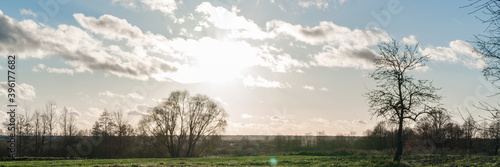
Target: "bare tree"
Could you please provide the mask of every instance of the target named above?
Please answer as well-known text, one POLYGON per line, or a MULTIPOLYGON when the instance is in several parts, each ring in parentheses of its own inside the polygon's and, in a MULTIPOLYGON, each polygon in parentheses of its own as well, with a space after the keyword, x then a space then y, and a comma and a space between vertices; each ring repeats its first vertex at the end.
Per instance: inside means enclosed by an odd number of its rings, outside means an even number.
POLYGON ((499 146, 500 140, 500 121, 494 121, 492 122, 491 123, 489 128, 488 128, 490 136, 494 141, 493 145, 493 149, 494 155, 498 155, 499 146))
POLYGON ((380 121, 382 122, 378 122, 374 128, 373 126, 373 130, 368 130, 365 132, 367 137, 369 138, 373 148, 380 150, 389 148, 391 139, 392 139, 390 133, 391 133, 386 127, 386 122, 380 121))
POLYGON ((65 137, 69 136, 68 135, 68 124, 69 120, 68 115, 69 117, 69 112, 67 108, 65 106, 60 116, 60 118, 61 116, 60 121, 61 119, 60 124, 62 132, 62 135, 65 137))
POLYGON ((43 148, 45 143, 46 128, 45 119, 45 115, 43 114, 37 109, 34 114, 33 117, 34 130, 35 140, 35 155, 39 155, 43 152, 43 148))
POLYGON ((113 113, 113 117, 116 128, 116 132, 117 136, 121 137, 123 136, 127 136, 131 135, 132 132, 133 134, 133 129, 131 129, 131 125, 129 123, 129 118, 124 116, 124 114, 123 110, 119 110, 113 113))
POLYGON ((431 126, 432 130, 431 133, 431 137, 436 146, 441 149, 446 139, 445 127, 446 125, 447 124, 451 122, 451 116, 447 112, 446 110, 442 110, 442 108, 440 108, 433 112, 424 118, 428 120, 431 122, 431 126))
POLYGON ((19 115, 19 118, 15 121, 19 121, 17 123, 18 128, 15 130, 18 130, 18 134, 17 135, 15 135, 19 137, 18 144, 18 154, 21 155, 26 155, 25 153, 29 152, 30 146, 29 148, 29 143, 30 137, 33 133, 33 125, 31 121, 32 117, 31 113, 30 106, 26 105, 23 106, 24 112, 24 113, 19 115))
POLYGON ((101 134, 100 135, 105 137, 108 136, 114 136, 116 127, 116 125, 113 121, 113 117, 110 112, 108 112, 106 108, 100 116, 96 122, 96 123, 100 129, 99 129, 101 134))
POLYGON ((76 119, 74 114, 69 113, 69 118, 67 124, 67 132, 68 136, 72 137, 76 135, 78 130, 76 124, 76 119))
POLYGON ((224 109, 217 103, 205 95, 197 95, 193 97, 190 97, 188 91, 175 91, 170 94, 169 98, 159 104, 150 110, 150 115, 145 116, 141 122, 148 132, 157 138, 157 140, 166 147, 170 155, 174 157, 185 156, 193 156, 198 142, 212 135, 215 135, 223 132, 227 124, 226 121, 227 115, 224 109))
MULTIPOLYGON (((475 35, 476 39, 475 42, 477 51, 482 55, 482 59, 486 62, 486 66, 483 69, 483 74, 486 79, 492 83, 495 87, 500 88, 500 1, 496 0, 475 0, 467 7, 473 7, 474 9, 473 13, 479 13, 486 18, 477 17, 483 24, 487 24, 488 26, 484 33, 482 34, 475 35)), ((485 119, 486 123, 484 125, 488 124, 492 125, 499 121, 500 117, 500 107, 498 104, 494 105, 484 102, 482 102, 477 108, 487 111, 491 114, 491 118, 485 119)), ((498 131, 495 132, 491 132, 496 134, 500 133, 500 129, 489 126, 483 126, 477 127, 485 131, 490 131, 493 129, 498 131)), ((496 142, 494 146, 495 154, 497 154, 500 143, 500 139, 495 139, 496 142)), ((493 95, 499 95, 500 93, 497 92, 493 95)))
POLYGON ((464 135, 468 149, 472 149, 472 145, 473 139, 476 135, 477 129, 476 122, 472 116, 470 114, 465 120, 464 124, 462 126, 463 132, 464 130, 464 135))
POLYGON ((468 6, 476 8, 472 13, 478 12, 487 17, 487 18, 477 18, 484 24, 489 24, 484 34, 479 34, 475 36, 476 38, 475 42, 477 50, 481 53, 486 61, 487 65, 483 70, 483 73, 487 80, 491 81, 497 88, 500 88, 498 84, 500 80, 500 1, 496 0, 474 0, 474 2, 468 6))
POLYGON ((114 123, 115 121, 116 127, 116 134, 118 137, 118 144, 117 142, 118 147, 118 151, 121 152, 123 151, 125 140, 127 139, 129 139, 125 137, 132 135, 133 131, 133 129, 129 122, 128 116, 124 118, 124 114, 123 110, 119 110, 115 112, 113 112, 114 123))
POLYGON ((60 121, 59 123, 61 127, 62 132, 63 140, 64 145, 69 145, 73 142, 74 138, 73 138, 76 133, 77 129, 76 128, 76 122, 74 114, 70 113, 70 112, 67 107, 64 107, 64 108, 60 116, 60 121))
POLYGON ((428 56, 419 55, 417 52, 418 45, 413 46, 407 45, 402 52, 398 43, 394 40, 389 43, 384 43, 379 45, 380 53, 381 57, 375 60, 376 70, 368 75, 377 81, 377 89, 370 90, 366 95, 368 97, 370 109, 373 115, 384 117, 390 120, 398 122, 397 143, 397 148, 395 154, 394 161, 400 161, 403 151, 403 125, 406 119, 416 121, 419 115, 434 113, 437 109, 438 103, 441 98, 436 92, 438 88, 433 87, 431 82, 427 80, 416 80, 408 73, 412 70, 422 67, 424 62, 428 60, 428 56))
POLYGON ((148 120, 152 121, 156 126, 153 127, 152 131, 153 136, 158 136, 159 140, 164 144, 171 156, 176 157, 181 156, 181 150, 184 145, 186 135, 185 122, 184 118, 189 106, 189 93, 186 91, 175 91, 170 94, 169 98, 153 108, 150 115, 148 120))
POLYGON ((46 103, 45 110, 45 123, 47 128, 48 138, 49 150, 52 154, 52 143, 53 143, 52 139, 55 133, 55 131, 57 120, 57 116, 56 105, 54 102, 50 102, 50 101, 46 103))
POLYGON ((217 103, 205 95, 200 95, 198 94, 191 98, 189 105, 188 115, 187 119, 188 137, 188 146, 186 156, 190 157, 194 155, 196 145, 200 139, 204 139, 208 136, 216 135, 225 130, 227 123, 226 121, 227 115, 224 109, 217 103))

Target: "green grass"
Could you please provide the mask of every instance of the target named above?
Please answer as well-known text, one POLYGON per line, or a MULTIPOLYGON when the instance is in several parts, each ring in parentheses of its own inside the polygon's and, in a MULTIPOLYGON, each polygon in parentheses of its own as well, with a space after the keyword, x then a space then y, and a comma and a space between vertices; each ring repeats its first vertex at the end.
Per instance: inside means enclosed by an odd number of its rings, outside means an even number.
MULTIPOLYGON (((346 156, 278 156, 274 157, 277 161, 277 166, 500 166, 500 156, 464 156, 442 155, 420 155, 404 156, 404 161, 400 164, 392 162, 392 156, 388 155, 350 155, 346 156)), ((270 160, 271 156, 249 156, 247 157, 234 157, 212 158, 152 158, 130 159, 98 159, 76 160, 62 160, 40 161, 14 161, 0 162, 0 166, 92 166, 90 167, 99 166, 163 166, 270 166, 270 160)))

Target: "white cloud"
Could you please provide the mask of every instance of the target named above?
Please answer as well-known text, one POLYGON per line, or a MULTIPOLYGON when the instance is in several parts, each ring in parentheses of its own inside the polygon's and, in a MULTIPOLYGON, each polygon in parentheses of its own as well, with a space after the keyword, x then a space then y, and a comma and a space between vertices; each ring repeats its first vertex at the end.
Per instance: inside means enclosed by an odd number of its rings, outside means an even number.
MULTIPOLYGON (((157 78, 161 74, 175 72, 176 68, 174 64, 160 58, 152 56, 148 56, 148 52, 157 53, 162 51, 157 48, 164 46, 158 42, 151 42, 159 39, 152 35, 146 41, 135 41, 135 43, 142 43, 138 47, 134 45, 129 46, 134 51, 128 52, 115 45, 106 45, 105 42, 95 38, 90 34, 79 28, 62 24, 55 29, 46 25, 38 24, 30 20, 25 20, 18 22, 4 15, 0 12, 0 42, 0 54, 16 53, 23 56, 20 59, 33 57, 40 58, 57 55, 63 58, 67 64, 74 68, 74 72, 91 72, 94 70, 103 70, 117 76, 144 80, 152 78, 159 80, 165 80, 165 78, 157 78)), ((75 14, 77 19, 84 17, 81 15, 75 14)), ((102 26, 114 26, 113 25, 102 24, 102 26)))
POLYGON ((313 118, 311 119, 310 120, 310 121, 319 123, 324 124, 328 124, 329 122, 329 121, 323 118, 313 118))
POLYGON ((419 49, 420 52, 425 55, 430 55, 430 59, 435 61, 450 62, 459 62, 470 68, 475 69, 481 69, 485 66, 485 62, 481 59, 482 57, 480 53, 476 51, 474 47, 470 44, 464 41, 460 40, 456 40, 450 42, 448 47, 440 47, 442 46, 434 47, 431 46, 424 49, 420 48, 419 49))
POLYGON ((293 25, 289 23, 279 20, 274 20, 266 23, 267 29, 276 34, 283 35, 291 36, 297 40, 313 45, 317 45, 327 43, 334 46, 348 45, 353 46, 367 46, 376 45, 383 41, 387 41, 391 39, 389 35, 384 31, 380 29, 376 28, 372 28, 364 30, 354 29, 356 30, 351 30, 346 27, 339 26, 331 22, 325 21, 320 22, 318 26, 312 27, 304 27, 301 25, 293 25))
POLYGON ((265 79, 260 76, 254 79, 251 75, 248 75, 247 77, 243 79, 243 84, 248 87, 254 87, 273 88, 287 88, 291 87, 288 83, 284 84, 277 81, 269 81, 265 79))
POLYGON ((151 106, 147 104, 137 104, 132 108, 128 109, 125 113, 129 114, 130 115, 140 115, 138 116, 147 115, 148 113, 147 111, 153 106, 151 106))
POLYGON ((241 114, 241 118, 246 119, 253 118, 253 116, 248 114, 241 114))
POLYGON ((361 125, 367 124, 367 122, 362 120, 353 120, 352 123, 357 124, 363 124, 361 125))
POLYGON ((140 100, 144 99, 144 97, 134 92, 133 93, 129 93, 125 95, 113 93, 109 91, 104 91, 106 92, 99 92, 98 95, 110 97, 115 98, 113 97, 123 98, 127 98, 136 100, 140 100))
POLYGON ((314 86, 306 85, 305 85, 301 88, 308 90, 314 91, 315 90, 314 86))
POLYGON ((318 53, 312 54, 313 60, 310 64, 315 66, 336 67, 348 67, 355 68, 370 69, 374 67, 373 61, 377 58, 378 54, 370 48, 382 42, 386 42, 391 39, 385 31, 377 28, 372 28, 364 30, 360 30, 358 29, 352 30, 346 27, 338 26, 331 22, 324 21, 320 22, 318 26, 312 27, 304 27, 301 25, 295 25, 279 20, 273 20, 266 24, 268 30, 275 34, 293 37, 296 40, 312 45, 318 45, 322 46, 322 51, 318 53))
MULTIPOLYGON (((313 6, 317 7, 319 9, 327 9, 329 5, 329 3, 325 0, 307 0, 305 1, 300 1, 299 0, 298 5, 304 8, 307 8, 313 6)), ((345 0, 341 0, 342 3, 345 0)))
MULTIPOLYGON (((110 52, 124 57, 128 59, 137 58, 139 62, 150 59, 156 59, 158 63, 164 63, 163 67, 172 67, 171 71, 159 71, 151 73, 151 77, 160 80, 171 80, 182 83, 213 82, 223 82, 238 76, 240 71, 245 68, 258 65, 268 67, 277 72, 286 72, 293 69, 303 67, 308 67, 306 63, 298 61, 285 53, 275 54, 270 51, 265 47, 256 47, 243 40, 230 41, 220 40, 209 37, 204 37, 196 40, 192 39, 178 38, 168 39, 161 35, 156 35, 149 32, 144 33, 137 27, 130 24, 125 20, 109 15, 104 15, 98 18, 91 17, 87 17, 82 14, 75 14, 74 16, 78 23, 95 34, 102 35, 105 39, 114 40, 125 40, 128 47, 132 49, 132 52, 127 52, 116 46, 109 46, 110 52), (148 53, 154 53, 165 55, 174 59, 177 63, 170 63, 156 57, 148 56, 148 53)), ((258 26, 251 21, 236 15, 237 8, 231 12, 221 7, 215 7, 208 3, 203 3, 195 9, 199 12, 207 14, 207 19, 217 27, 223 29, 229 29, 243 33, 247 32, 256 32, 263 33, 258 26), (227 16, 230 22, 226 21, 227 16)), ((127 76, 122 74, 114 74, 120 76, 127 76)), ((149 65, 143 65, 146 67, 152 67, 149 65)), ((191 36, 188 33, 183 35, 191 36)), ((138 79, 148 79, 145 77, 138 79)))
POLYGON ((31 71, 36 72, 47 71, 49 73, 66 74, 73 75, 74 73, 75 72, 71 69, 65 68, 57 68, 47 67, 43 64, 39 64, 31 69, 33 70, 31 71))
POLYGON ((402 39, 402 43, 409 45, 415 45, 419 42, 416 40, 416 36, 414 35, 410 35, 409 37, 405 37, 402 39))
MULTIPOLYGON (((166 15, 174 15, 174 12, 177 8, 177 4, 175 0, 141 0, 139 1, 146 5, 152 10, 157 10, 165 14, 166 15)), ((182 2, 181 0, 180 2, 182 2)))
POLYGON ((329 91, 329 89, 324 87, 323 87, 318 90, 325 91, 329 91))
POLYGON ((23 15, 27 15, 35 17, 39 16, 31 10, 24 9, 20 9, 20 13, 23 15))
MULTIPOLYGON (((15 92, 15 99, 19 98, 20 99, 31 101, 36 97, 36 94, 35 89, 32 85, 24 83, 16 83, 14 88, 15 92)), ((0 82, 0 95, 7 97, 8 93, 9 85, 8 87, 7 82, 0 82)))
POLYGON ((303 62, 293 58, 288 54, 284 53, 283 49, 279 49, 273 46, 272 46, 265 44, 260 49, 261 53, 260 54, 262 61, 260 65, 267 67, 268 67, 274 72, 288 72, 296 69, 297 71, 301 69, 297 69, 299 68, 304 68, 302 67, 308 68, 309 66, 310 65, 305 62, 303 62))
POLYGON ((224 106, 229 106, 229 104, 223 100, 223 99, 219 97, 215 97, 214 100, 220 104, 224 106))
POLYGON ((108 15, 103 15, 98 18, 91 17, 87 17, 81 13, 77 13, 73 15, 75 19, 82 27, 91 31, 94 33, 102 35, 108 39, 121 39, 130 38, 135 39, 144 37, 142 31, 137 27, 130 24, 124 19, 120 19, 114 16, 108 15))
POLYGON ((71 115, 74 115, 76 117, 80 117, 81 116, 81 112, 72 107, 65 107, 68 109, 68 113, 71 115))
POLYGON ((178 8, 177 4, 182 4, 183 2, 181 1, 177 2, 174 0, 112 0, 113 3, 119 3, 120 5, 125 7, 134 9, 139 7, 140 6, 152 11, 159 11, 165 15, 175 19, 175 13, 174 13, 178 8))
POLYGON ((323 51, 314 55, 314 62, 312 62, 313 65, 329 67, 346 67, 366 69, 371 69, 375 67, 374 60, 378 59, 378 54, 373 50, 372 50, 367 47, 362 47, 342 46, 338 47, 328 46, 323 47, 323 51))
POLYGON ((102 110, 94 107, 90 107, 89 109, 88 107, 88 110, 91 115, 98 116, 104 111, 102 110))
POLYGON ((286 12, 287 12, 287 11, 283 5, 281 4, 279 4, 278 7, 279 7, 281 11, 286 12))
MULTIPOLYGON (((152 78, 158 80, 171 80, 182 83, 213 82, 219 82, 234 78, 239 75, 239 71, 248 67, 258 65, 265 66, 279 72, 284 72, 294 68, 307 65, 294 59, 285 53, 274 56, 262 48, 252 46, 247 41, 224 41, 208 37, 204 37, 196 40, 180 38, 168 39, 164 36, 141 31, 138 27, 129 24, 126 20, 109 15, 104 15, 98 18, 84 16, 83 14, 74 14, 75 20, 84 28, 108 40, 117 41, 125 41, 126 46, 119 46, 113 45, 103 46, 105 41, 98 40, 80 29, 73 27, 86 37, 89 42, 84 42, 78 47, 71 48, 72 52, 85 55, 78 57, 74 56, 68 57, 68 64, 76 68, 74 72, 91 71, 97 68, 118 76, 144 80, 152 78), (156 57, 149 54, 159 54, 175 62, 169 62, 162 58, 156 57)), ((230 12, 220 7, 215 8, 208 3, 204 3, 198 7, 199 11, 211 12, 215 11, 230 12)), ((251 30, 246 27, 220 26, 224 28, 231 28, 251 30)), ((235 19, 245 22, 244 18, 234 15, 235 19)), ((219 26, 224 24, 215 19, 214 23, 219 26)), ((259 30, 258 26, 252 23, 255 30, 259 30)))
POLYGON ((206 16, 205 20, 209 22, 219 29, 229 30, 233 33, 226 35, 231 38, 243 38, 262 39, 267 38, 268 34, 262 31, 259 26, 255 24, 252 20, 249 20, 242 16, 237 16, 238 9, 234 8, 231 12, 222 7, 214 7, 211 3, 207 2, 203 2, 198 6, 195 11, 201 13, 205 14, 206 16))
POLYGON ((134 92, 135 93, 129 93, 125 96, 132 99, 141 100, 145 98, 143 96, 139 94, 134 92))
POLYGON ((103 110, 95 107, 91 107, 84 111, 81 111, 80 114, 80 118, 78 122, 81 128, 91 128, 94 123, 94 121, 98 119, 98 117, 105 111, 103 110))
POLYGON ((289 118, 283 116, 273 115, 274 116, 266 117, 273 122, 277 122, 286 123, 290 122, 289 118))

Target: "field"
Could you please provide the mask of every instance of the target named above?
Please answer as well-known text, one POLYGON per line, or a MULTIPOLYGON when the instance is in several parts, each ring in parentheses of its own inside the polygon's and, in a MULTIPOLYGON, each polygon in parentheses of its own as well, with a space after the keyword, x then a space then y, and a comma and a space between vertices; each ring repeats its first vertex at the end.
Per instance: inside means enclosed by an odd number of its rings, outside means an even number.
POLYGON ((41 161, 16 161, 0 162, 0 166, 93 166, 157 166, 273 166, 271 165, 280 166, 500 166, 500 156, 465 156, 443 155, 420 155, 404 156, 404 161, 399 165, 391 161, 391 155, 349 155, 347 156, 278 156, 274 157, 268 156, 227 157, 217 158, 154 158, 132 159, 99 159, 77 160, 63 160, 41 161))

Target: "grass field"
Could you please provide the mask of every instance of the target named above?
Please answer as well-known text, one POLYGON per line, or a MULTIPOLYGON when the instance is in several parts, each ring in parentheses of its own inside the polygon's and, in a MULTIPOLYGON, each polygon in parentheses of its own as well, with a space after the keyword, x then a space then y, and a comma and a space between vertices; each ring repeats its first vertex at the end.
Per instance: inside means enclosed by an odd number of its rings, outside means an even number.
POLYGON ((181 166, 272 166, 271 164, 278 166, 500 166, 500 156, 464 156, 442 155, 420 155, 404 156, 404 161, 399 165, 391 161, 391 155, 350 155, 348 156, 275 156, 277 157, 265 156, 235 157, 213 158, 162 158, 124 159, 99 159, 77 160, 63 160, 41 161, 14 161, 0 162, 0 166, 93 166, 181 166))

